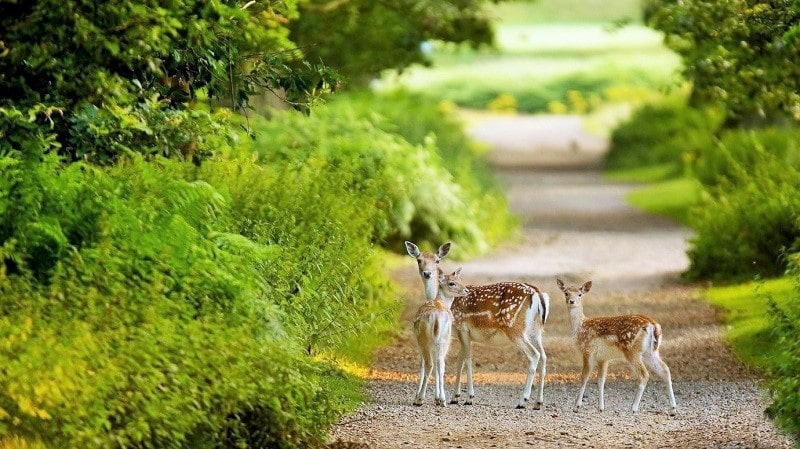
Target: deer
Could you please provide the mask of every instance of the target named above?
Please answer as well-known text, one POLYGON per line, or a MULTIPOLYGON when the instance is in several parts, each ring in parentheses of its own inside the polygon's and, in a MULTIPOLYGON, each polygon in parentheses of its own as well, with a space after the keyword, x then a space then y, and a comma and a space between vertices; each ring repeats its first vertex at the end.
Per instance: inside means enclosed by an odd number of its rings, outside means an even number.
POLYGON ((666 383, 669 397, 670 415, 675 415, 676 405, 669 368, 659 355, 659 348, 662 342, 662 330, 660 324, 651 317, 643 315, 628 315, 586 318, 583 311, 583 296, 591 290, 592 280, 587 281, 580 286, 567 286, 562 280, 557 278, 556 282, 560 290, 564 293, 570 317, 572 335, 582 356, 582 383, 574 407, 574 412, 579 412, 590 375, 599 363, 598 379, 599 401, 598 410, 603 411, 605 407, 604 396, 604 387, 609 363, 613 360, 624 359, 638 378, 638 387, 630 410, 634 413, 638 412, 641 399, 652 371, 666 383))
MULTIPOLYGON (((550 296, 532 285, 516 282, 502 282, 488 285, 467 285, 468 295, 454 298, 451 308, 454 319, 453 324, 460 348, 457 360, 456 381, 450 404, 459 404, 461 392, 461 376, 466 366, 467 372, 467 390, 468 396, 463 405, 471 405, 475 397, 471 349, 473 341, 495 344, 508 340, 515 344, 528 360, 528 371, 525 386, 516 408, 525 408, 530 397, 534 377, 541 359, 539 387, 534 409, 539 410, 543 404, 543 391, 546 372, 546 355, 542 341, 543 328, 550 311, 550 296)), ((437 252, 420 252, 418 246, 406 240, 406 247, 410 256, 416 258, 426 294, 430 298, 429 291, 438 291, 435 283, 440 281, 440 277, 432 274, 440 271, 437 264, 449 253, 451 246, 449 242, 440 246, 437 252)), ((443 279, 460 281, 460 269, 443 279)))
POLYGON ((428 251, 422 252, 417 245, 409 241, 405 241, 405 246, 409 256, 415 258, 417 262, 420 277, 422 278, 426 299, 430 301, 436 298, 438 291, 438 274, 439 272, 438 265, 442 259, 448 255, 452 244, 449 242, 442 244, 435 253, 428 251))
MULTIPOLYGON (((528 367, 526 380, 522 394, 516 408, 521 409, 525 408, 530 398, 533 383, 537 368, 541 361, 538 390, 534 410, 540 410, 543 404, 543 395, 546 372, 546 355, 542 340, 543 330, 550 311, 550 296, 535 286, 519 282, 501 282, 487 285, 467 285, 468 294, 455 299, 451 307, 454 318, 454 327, 460 346, 456 367, 456 375, 454 391, 451 403, 458 403, 461 392, 461 376, 465 366, 467 371, 467 389, 468 397, 463 405, 471 405, 475 395, 473 380, 472 355, 472 342, 476 341, 491 344, 502 344, 507 340, 512 342, 528 360, 528 367)), ((461 273, 457 271, 450 275, 458 278, 461 273)))
POLYGON ((444 407, 446 403, 445 388, 445 359, 451 345, 453 316, 449 308, 455 297, 468 294, 468 290, 459 280, 452 278, 446 279, 444 274, 437 269, 438 279, 438 292, 436 298, 421 305, 416 314, 413 325, 414 335, 419 348, 421 357, 420 370, 420 378, 416 396, 413 404, 420 407, 425 400, 428 381, 431 372, 434 372, 435 396, 435 405, 444 407))

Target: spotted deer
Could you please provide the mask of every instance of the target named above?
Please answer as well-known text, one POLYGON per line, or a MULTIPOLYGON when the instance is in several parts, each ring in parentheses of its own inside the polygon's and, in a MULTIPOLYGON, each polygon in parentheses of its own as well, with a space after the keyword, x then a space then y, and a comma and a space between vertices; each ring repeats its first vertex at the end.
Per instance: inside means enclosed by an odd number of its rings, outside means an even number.
POLYGON ((609 361, 617 359, 625 359, 638 377, 638 387, 631 409, 632 413, 638 411, 641 399, 649 378, 649 369, 655 373, 666 383, 669 396, 670 414, 675 414, 676 406, 669 367, 661 359, 658 351, 662 341, 662 332, 660 324, 650 317, 642 315, 629 315, 587 318, 583 311, 583 296, 592 288, 592 281, 587 281, 579 287, 565 285, 561 279, 556 279, 559 288, 564 293, 570 316, 572 335, 581 353, 583 362, 582 381, 575 404, 574 411, 578 412, 582 404, 584 393, 591 373, 599 363, 598 381, 599 399, 599 410, 604 410, 604 388, 609 361))
POLYGON ((455 297, 464 295, 469 292, 458 279, 445 279, 444 274, 439 274, 438 293, 436 298, 421 305, 416 314, 413 325, 413 330, 421 354, 420 377, 417 393, 413 404, 420 407, 425 399, 428 381, 431 371, 433 371, 435 387, 435 405, 442 406, 446 404, 444 375, 445 371, 445 359, 451 343, 453 317, 450 307, 455 297))
MULTIPOLYGON (((541 358, 540 375, 537 396, 534 409, 539 410, 543 404, 543 394, 546 371, 546 355, 542 341, 543 328, 549 314, 550 306, 550 299, 548 294, 529 284, 517 282, 502 282, 486 285, 467 285, 468 294, 455 299, 451 307, 454 318, 454 328, 460 344, 460 350, 457 358, 455 387, 451 403, 458 403, 461 392, 461 376, 465 365, 467 370, 467 387, 468 399, 463 403, 470 406, 475 396, 473 381, 472 354, 471 349, 473 341, 495 344, 509 340, 528 358, 528 367, 526 381, 517 408, 524 408, 529 400, 536 371, 541 358)), ((460 279, 460 269, 444 279, 460 279)))
POLYGON ((422 253, 417 245, 409 241, 405 241, 406 250, 410 256, 416 259, 418 266, 419 273, 423 282, 426 299, 430 301, 436 298, 438 290, 438 265, 440 261, 448 255, 452 244, 449 242, 442 244, 435 253, 427 251, 422 253))

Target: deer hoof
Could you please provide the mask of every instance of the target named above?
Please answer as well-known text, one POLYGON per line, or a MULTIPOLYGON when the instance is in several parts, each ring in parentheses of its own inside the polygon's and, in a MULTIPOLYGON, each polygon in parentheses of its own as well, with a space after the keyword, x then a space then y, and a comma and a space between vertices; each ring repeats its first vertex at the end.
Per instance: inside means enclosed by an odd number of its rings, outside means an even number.
POLYGON ((452 399, 449 403, 449 404, 453 404, 455 405, 459 404, 458 400, 456 399, 452 399))
POLYGON ((676 414, 676 409, 677 408, 673 407, 668 411, 668 416, 675 416, 676 414))
POLYGON ((516 409, 524 409, 527 407, 523 404, 518 404, 516 407, 516 409))
POLYGON ((415 400, 413 403, 414 406, 422 406, 422 404, 423 404, 421 400, 415 400))
POLYGON ((445 404, 445 400, 437 398, 436 400, 435 398, 435 406, 445 407, 446 403, 445 404))
POLYGON ((543 402, 537 401, 534 406, 533 409, 536 410, 541 410, 542 406, 543 406, 543 402))

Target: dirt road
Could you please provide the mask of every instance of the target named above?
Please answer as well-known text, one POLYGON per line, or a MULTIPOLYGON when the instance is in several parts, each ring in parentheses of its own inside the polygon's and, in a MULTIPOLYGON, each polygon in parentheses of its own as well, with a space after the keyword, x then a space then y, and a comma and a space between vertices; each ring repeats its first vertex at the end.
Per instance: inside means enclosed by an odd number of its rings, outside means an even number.
MULTIPOLYGON (((759 378, 735 359, 724 342, 719 312, 696 298, 695 289, 681 284, 679 274, 688 266, 685 253, 689 231, 668 220, 643 214, 625 203, 624 196, 632 187, 603 180, 599 166, 606 142, 583 131, 579 118, 566 116, 506 116, 477 121, 471 127, 472 136, 493 146, 490 158, 501 182, 505 185, 512 210, 523 220, 523 237, 482 257, 460 263, 445 258, 443 268, 447 270, 462 266, 465 281, 476 284, 507 280, 531 281, 552 296, 552 310, 543 341, 549 359, 543 410, 514 409, 524 381, 525 359, 513 346, 494 347, 477 345, 474 349, 476 396, 473 406, 434 407, 431 391, 423 407, 411 406, 417 381, 418 354, 407 330, 394 344, 378 352, 370 377, 369 387, 373 400, 335 427, 332 438, 363 443, 374 449, 449 448, 560 448, 583 447, 610 448, 791 448, 794 443, 763 416, 767 404, 759 388, 759 378), (623 364, 611 364, 606 390, 606 411, 597 411, 597 387, 590 382, 586 406, 578 413, 572 412, 580 370, 580 360, 570 338, 567 309, 555 284, 555 276, 574 282, 592 279, 595 285, 585 299, 586 316, 641 313, 655 317, 665 330, 661 356, 671 368, 678 407, 677 416, 668 416, 665 384, 653 378, 646 389, 638 415, 629 411, 636 384, 623 364)), ((393 274, 404 289, 406 324, 423 299, 422 286, 413 260, 393 274)), ((452 387, 457 344, 448 356, 448 396, 452 387)))

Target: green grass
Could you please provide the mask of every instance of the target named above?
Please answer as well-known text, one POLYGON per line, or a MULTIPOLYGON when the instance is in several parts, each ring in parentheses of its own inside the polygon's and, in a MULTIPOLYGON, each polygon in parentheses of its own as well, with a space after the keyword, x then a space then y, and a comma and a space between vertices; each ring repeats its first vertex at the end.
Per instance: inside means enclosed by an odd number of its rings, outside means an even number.
POLYGON ((706 292, 707 300, 725 310, 726 336, 738 357, 746 363, 765 371, 774 366, 781 360, 782 349, 770 331, 771 327, 767 298, 773 298, 780 308, 796 297, 793 281, 789 277, 770 280, 723 287, 712 287, 706 292))
POLYGON ((662 181, 666 181, 672 179, 678 169, 675 164, 659 164, 628 169, 612 170, 605 173, 605 177, 611 180, 621 182, 644 183, 654 183, 662 181))
MULTIPOLYGON (((635 206, 647 212, 672 218, 683 224, 688 224, 688 220, 690 208, 699 201, 701 194, 701 185, 696 180, 686 177, 656 182, 645 186, 628 194, 626 199, 635 206)), ((642 175, 648 174, 644 171, 640 171, 642 175)))
POLYGON ((482 109, 503 93, 516 97, 519 112, 547 112, 550 102, 567 103, 567 91, 578 91, 586 98, 595 97, 600 101, 610 102, 639 100, 641 88, 657 93, 665 90, 676 83, 680 59, 664 46, 662 35, 635 20, 621 27, 615 26, 614 21, 639 17, 639 1, 583 2, 569 0, 564 3, 552 0, 498 5, 493 11, 497 18, 495 48, 475 50, 453 44, 435 43, 431 56, 433 67, 413 67, 398 75, 390 71, 377 83, 378 89, 389 90, 402 87, 435 100, 449 100, 464 108, 482 109), (619 98, 608 91, 624 86, 635 98, 619 98))
POLYGON ((579 22, 612 22, 624 20, 641 20, 641 0, 537 0, 535 1, 524 1, 504 2, 493 6, 490 10, 493 15, 508 24, 521 23, 579 22))

